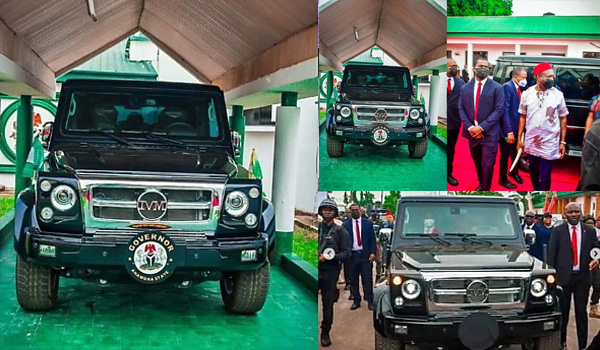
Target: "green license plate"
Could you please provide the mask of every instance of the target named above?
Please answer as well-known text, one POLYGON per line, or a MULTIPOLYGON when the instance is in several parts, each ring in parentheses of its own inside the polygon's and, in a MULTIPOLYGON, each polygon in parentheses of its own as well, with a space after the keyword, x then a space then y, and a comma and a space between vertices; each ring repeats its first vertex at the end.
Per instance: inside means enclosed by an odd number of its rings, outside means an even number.
POLYGON ((243 250, 241 254, 241 261, 243 262, 252 261, 256 261, 257 259, 256 254, 256 250, 243 250))
POLYGON ((57 256, 56 255, 56 248, 57 247, 48 245, 40 244, 39 253, 40 256, 53 257, 57 256))

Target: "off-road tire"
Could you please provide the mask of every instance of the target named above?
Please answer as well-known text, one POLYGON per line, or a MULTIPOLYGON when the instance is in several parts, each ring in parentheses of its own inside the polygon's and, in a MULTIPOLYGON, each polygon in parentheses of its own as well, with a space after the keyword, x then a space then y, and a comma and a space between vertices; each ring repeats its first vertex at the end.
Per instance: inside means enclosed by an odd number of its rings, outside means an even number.
POLYGON ((59 276, 57 272, 51 268, 43 266, 39 266, 29 262, 17 255, 16 268, 16 292, 18 302, 23 309, 30 311, 44 311, 52 309, 56 305, 59 282, 59 276))
POLYGON ((261 310, 264 305, 268 293, 270 276, 270 264, 266 262, 263 266, 256 270, 231 272, 223 274, 220 284, 221 295, 227 311, 236 314, 253 314, 261 310))
POLYGON ((409 142, 408 146, 409 152, 411 158, 421 159, 422 158, 426 155, 428 146, 428 140, 426 137, 424 140, 418 141, 413 141, 409 142))
POLYGON ((388 338, 385 337, 375 330, 375 350, 405 350, 406 348, 404 343, 400 341, 395 340, 388 338))
POLYGON ((329 156, 330 157, 335 158, 340 157, 344 154, 343 153, 344 142, 340 140, 332 138, 329 136, 327 136, 327 152, 329 156))

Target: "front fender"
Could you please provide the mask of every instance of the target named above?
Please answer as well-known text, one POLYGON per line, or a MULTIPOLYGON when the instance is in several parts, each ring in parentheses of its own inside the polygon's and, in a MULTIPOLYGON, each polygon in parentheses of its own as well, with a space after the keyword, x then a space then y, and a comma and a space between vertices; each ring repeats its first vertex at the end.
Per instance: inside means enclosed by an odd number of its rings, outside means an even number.
POLYGON ((33 226, 37 227, 37 220, 35 216, 35 192, 31 189, 26 189, 20 193, 17 197, 15 204, 14 227, 14 248, 18 254, 24 258, 27 258, 26 245, 26 232, 27 228, 33 226))
POLYGON ((333 113, 333 109, 329 109, 326 114, 325 128, 327 135, 332 136, 331 134, 332 126, 334 122, 333 113))
POLYGON ((385 336, 384 318, 383 314, 388 314, 392 312, 389 295, 389 288, 386 282, 375 286, 373 293, 373 325, 376 331, 385 336))
POLYGON ((273 204, 267 199, 263 198, 263 211, 261 215, 261 221, 259 227, 259 232, 267 234, 268 240, 269 254, 270 258, 275 248, 275 213, 273 204))

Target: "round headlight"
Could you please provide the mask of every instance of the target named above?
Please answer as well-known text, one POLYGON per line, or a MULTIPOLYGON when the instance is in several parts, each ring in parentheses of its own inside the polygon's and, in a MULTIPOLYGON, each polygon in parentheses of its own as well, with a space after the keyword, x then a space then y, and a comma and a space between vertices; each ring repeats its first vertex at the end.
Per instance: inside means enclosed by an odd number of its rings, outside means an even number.
POLYGON ((243 193, 239 191, 235 191, 228 194, 225 201, 225 211, 229 214, 235 217, 238 217, 246 213, 249 207, 249 202, 247 196, 243 193))
POLYGON ((547 285, 546 281, 540 278, 536 278, 531 284, 531 294, 535 297, 539 298, 544 296, 547 292, 547 285))
POLYGON ((47 221, 51 220, 54 214, 52 209, 49 207, 44 207, 43 209, 42 207, 40 214, 42 219, 46 221, 47 221))
POLYGON ((248 227, 253 227, 256 225, 257 221, 257 216, 251 213, 245 216, 245 222, 248 227))
POLYGON ((404 299, 401 297, 396 297, 394 300, 394 306, 398 308, 403 306, 404 302, 404 299))
POLYGON ((410 116, 412 119, 416 119, 419 118, 420 114, 418 110, 416 109, 412 109, 410 112, 410 116))
POLYGON ((412 300, 416 299, 419 295, 421 291, 421 288, 418 282, 414 280, 406 280, 402 285, 402 295, 407 299, 412 300))
POLYGON ((349 107, 345 106, 341 108, 340 113, 343 117, 349 117, 351 114, 351 109, 349 107))
POLYGON ((40 182, 40 189, 45 192, 47 192, 51 190, 52 186, 51 182, 47 180, 44 180, 40 182))
POLYGON ((51 195, 51 203, 57 210, 64 211, 71 209, 75 205, 76 199, 76 194, 74 190, 70 186, 64 185, 59 185, 52 190, 51 195))
POLYGON ((249 192, 249 196, 254 199, 259 197, 260 193, 258 189, 259 188, 252 187, 249 192))

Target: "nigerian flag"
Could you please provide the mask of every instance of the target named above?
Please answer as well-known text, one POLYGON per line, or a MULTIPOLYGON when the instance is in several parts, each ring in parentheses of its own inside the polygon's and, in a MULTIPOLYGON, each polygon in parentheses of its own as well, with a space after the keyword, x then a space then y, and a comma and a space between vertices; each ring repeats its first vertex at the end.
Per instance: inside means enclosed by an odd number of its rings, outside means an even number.
POLYGON ((252 151, 250 157, 249 170, 251 174, 252 178, 262 179, 262 177, 263 177, 261 168, 255 149, 252 149, 252 151))

